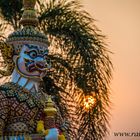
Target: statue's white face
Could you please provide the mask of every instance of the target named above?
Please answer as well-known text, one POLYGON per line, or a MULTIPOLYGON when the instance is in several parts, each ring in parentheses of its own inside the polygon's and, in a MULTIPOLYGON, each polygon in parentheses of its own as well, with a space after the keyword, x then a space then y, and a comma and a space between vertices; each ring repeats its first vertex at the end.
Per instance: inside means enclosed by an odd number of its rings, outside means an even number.
POLYGON ((44 47, 39 46, 32 44, 24 44, 22 48, 19 55, 14 58, 15 63, 16 67, 16 68, 21 75, 25 77, 31 78, 40 79, 45 76, 47 71, 50 67, 49 61, 47 57, 48 55, 48 49, 47 49, 44 47))

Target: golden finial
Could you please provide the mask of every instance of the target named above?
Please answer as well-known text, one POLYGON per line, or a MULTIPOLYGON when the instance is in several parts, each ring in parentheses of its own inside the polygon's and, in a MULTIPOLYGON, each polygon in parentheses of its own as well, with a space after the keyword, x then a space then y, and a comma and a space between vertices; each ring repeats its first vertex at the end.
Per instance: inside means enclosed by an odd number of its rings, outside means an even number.
POLYGON ((53 102, 51 98, 51 96, 49 96, 47 103, 47 105, 45 109, 44 110, 44 111, 46 115, 51 117, 55 116, 55 115, 57 112, 56 108, 54 106, 53 102))
POLYGON ((38 22, 37 15, 36 17, 36 12, 34 8, 36 3, 36 0, 23 0, 24 10, 21 21, 20 20, 20 24, 24 25, 22 26, 27 26, 25 25, 30 26, 37 26, 38 22))

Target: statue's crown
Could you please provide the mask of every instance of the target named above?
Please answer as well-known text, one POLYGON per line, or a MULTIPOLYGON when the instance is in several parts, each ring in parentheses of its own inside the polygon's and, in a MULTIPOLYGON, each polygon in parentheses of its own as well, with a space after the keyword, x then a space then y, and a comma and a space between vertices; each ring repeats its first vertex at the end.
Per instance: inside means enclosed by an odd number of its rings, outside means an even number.
POLYGON ((47 46, 47 48, 49 44, 47 36, 34 28, 38 25, 38 20, 36 14, 36 12, 34 8, 35 6, 36 0, 23 0, 24 10, 22 17, 20 21, 20 24, 23 25, 23 28, 16 31, 9 35, 7 39, 7 43, 11 44, 15 46, 15 45, 19 44, 23 45, 24 44, 36 44, 44 46, 47 46))

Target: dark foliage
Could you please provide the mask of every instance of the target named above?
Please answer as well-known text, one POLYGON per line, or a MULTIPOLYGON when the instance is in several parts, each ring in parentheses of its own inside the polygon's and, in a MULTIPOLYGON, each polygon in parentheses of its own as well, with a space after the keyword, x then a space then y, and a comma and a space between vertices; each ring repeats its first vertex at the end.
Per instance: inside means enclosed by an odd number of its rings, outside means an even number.
POLYGON ((8 0, 7 2, 4 0, 0 0, 0 8, 1 14, 2 14, 4 19, 7 21, 8 21, 8 23, 12 24, 13 28, 16 29, 19 27, 19 22, 17 21, 19 21, 23 11, 22 8, 21 10, 22 6, 23 6, 21 1, 19 0, 8 0))
MULTIPOLYGON (((99 29, 95 26, 95 22, 86 11, 81 10, 82 8, 80 4, 75 0, 70 1, 62 0, 50 0, 46 2, 39 0, 37 0, 37 10, 39 17, 39 24, 38 29, 43 32, 48 36, 50 43, 50 52, 49 57, 52 62, 53 72, 48 74, 44 79, 46 90, 49 94, 54 95, 56 103, 59 107, 62 114, 70 123, 69 133, 72 140, 103 140, 108 132, 109 106, 110 104, 109 96, 110 92, 109 87, 111 76, 112 64, 108 55, 110 53, 106 47, 107 46, 104 41, 105 36, 102 35, 99 29), (88 95, 94 96, 96 100, 96 105, 91 109, 87 111, 82 105, 84 98, 88 95)), ((21 1, 16 0, 13 5, 12 0, 11 0, 4 4, 4 0, 1 0, 0 3, 1 14, 3 15, 3 20, 7 21, 11 26, 15 29, 19 27, 19 20, 21 16, 22 12, 22 5, 21 1)))

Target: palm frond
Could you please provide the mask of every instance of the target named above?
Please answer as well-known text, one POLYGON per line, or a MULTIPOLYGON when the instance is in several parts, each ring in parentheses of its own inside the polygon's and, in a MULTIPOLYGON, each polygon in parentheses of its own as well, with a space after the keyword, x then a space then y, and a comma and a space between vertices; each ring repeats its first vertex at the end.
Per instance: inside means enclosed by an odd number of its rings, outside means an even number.
MULTIPOLYGON (((61 77, 64 86, 63 89, 68 90, 67 92, 72 97, 71 101, 69 96, 66 96, 64 100, 66 102, 65 106, 69 109, 69 113, 76 109, 77 110, 74 116, 77 116, 79 124, 78 128, 73 123, 73 127, 77 128, 77 132, 76 131, 77 139, 85 139, 89 140, 93 139, 102 140, 108 132, 108 121, 109 115, 108 111, 110 102, 109 97, 110 92, 109 87, 110 80, 112 75, 111 74, 112 64, 109 57, 109 52, 104 41, 105 36, 102 35, 100 31, 95 24, 95 20, 90 17, 87 12, 81 10, 81 5, 76 1, 72 1, 68 2, 64 0, 53 0, 46 4, 39 3, 40 7, 46 7, 38 13, 40 14, 39 18, 40 24, 39 29, 43 32, 49 36, 50 42, 52 42, 51 46, 52 54, 62 54, 63 59, 68 62, 71 69, 67 71, 61 73, 66 76, 61 77), (87 112, 81 107, 81 103, 86 95, 92 95, 94 92, 97 102, 92 111, 87 112), (73 107, 69 108, 70 103, 73 107), (68 105, 67 100, 70 101, 68 105)), ((56 73, 60 75, 58 67, 56 73)), ((69 118, 73 117, 69 114, 69 118)), ((72 121, 76 121, 76 119, 72 121)))
POLYGON ((22 7, 23 5, 22 1, 18 0, 10 0, 6 1, 4 0, 0 0, 0 12, 1 16, 3 19, 4 20, 10 24, 16 31, 17 27, 18 29, 20 25, 19 26, 19 21, 22 15, 23 11, 22 7))

